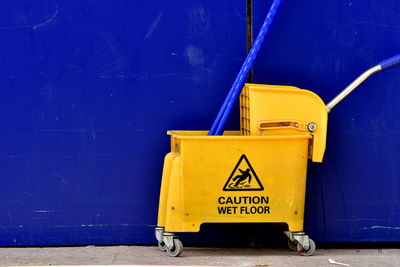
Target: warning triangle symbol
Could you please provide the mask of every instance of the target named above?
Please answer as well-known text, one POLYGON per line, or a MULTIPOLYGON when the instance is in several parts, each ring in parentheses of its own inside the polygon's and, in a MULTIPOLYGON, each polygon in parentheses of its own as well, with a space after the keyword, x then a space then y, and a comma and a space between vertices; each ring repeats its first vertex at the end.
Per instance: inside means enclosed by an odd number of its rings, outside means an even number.
POLYGON ((246 156, 243 154, 240 158, 223 188, 224 191, 260 191, 264 190, 264 188, 246 156))

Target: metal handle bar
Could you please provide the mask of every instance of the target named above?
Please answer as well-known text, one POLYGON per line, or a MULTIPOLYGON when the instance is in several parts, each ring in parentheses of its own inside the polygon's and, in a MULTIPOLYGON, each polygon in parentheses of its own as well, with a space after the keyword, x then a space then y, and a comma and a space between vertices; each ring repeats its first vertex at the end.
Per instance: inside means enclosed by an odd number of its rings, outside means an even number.
POLYGON ((340 93, 326 105, 327 111, 329 112, 339 103, 367 79, 374 74, 381 71, 390 69, 400 65, 400 54, 395 56, 388 59, 382 61, 377 65, 369 69, 363 73, 349 85, 340 93))

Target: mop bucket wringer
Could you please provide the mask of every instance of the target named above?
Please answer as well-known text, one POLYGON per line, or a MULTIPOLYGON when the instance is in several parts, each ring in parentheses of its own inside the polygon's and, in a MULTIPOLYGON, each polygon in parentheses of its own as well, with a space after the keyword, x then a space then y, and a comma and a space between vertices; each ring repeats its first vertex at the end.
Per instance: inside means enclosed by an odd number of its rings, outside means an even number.
POLYGON ((176 233, 185 232, 198 232, 202 223, 286 223, 288 227, 287 234, 289 248, 298 251, 300 255, 309 256, 315 252, 315 244, 303 231, 307 165, 309 159, 315 162, 322 162, 325 149, 327 130, 327 120, 329 111, 370 76, 379 71, 391 68, 400 64, 400 56, 395 56, 366 71, 329 103, 326 106, 319 96, 310 91, 288 86, 246 84, 240 97, 241 131, 226 131, 220 136, 209 136, 207 131, 167 131, 171 139, 171 151, 165 156, 160 195, 157 226, 155 232, 159 248, 170 256, 179 256, 184 248, 176 233))

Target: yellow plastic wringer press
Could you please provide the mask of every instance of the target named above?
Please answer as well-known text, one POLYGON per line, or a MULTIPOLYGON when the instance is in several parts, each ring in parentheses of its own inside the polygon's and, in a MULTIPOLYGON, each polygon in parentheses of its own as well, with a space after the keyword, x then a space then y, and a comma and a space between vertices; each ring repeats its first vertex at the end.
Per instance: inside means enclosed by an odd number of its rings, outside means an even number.
POLYGON ((363 73, 326 106, 319 96, 309 91, 293 87, 250 84, 246 84, 240 97, 241 107, 241 131, 227 131, 221 136, 207 136, 207 131, 168 131, 171 138, 171 152, 165 156, 159 204, 158 221, 155 233, 160 250, 167 252, 169 256, 179 256, 183 249, 182 243, 174 233, 181 232, 198 232, 202 223, 286 223, 288 227, 287 235, 289 247, 303 255, 312 255, 315 250, 315 243, 303 232, 307 163, 309 158, 315 162, 322 162, 325 149, 327 126, 327 115, 330 110, 371 75, 377 72, 399 65, 400 55, 382 62, 363 73))

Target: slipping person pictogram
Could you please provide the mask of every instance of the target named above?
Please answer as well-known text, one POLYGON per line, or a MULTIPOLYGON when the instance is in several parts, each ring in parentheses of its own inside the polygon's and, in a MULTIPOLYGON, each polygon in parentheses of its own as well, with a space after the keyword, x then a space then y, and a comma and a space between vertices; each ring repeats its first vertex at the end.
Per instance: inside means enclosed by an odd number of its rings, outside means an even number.
POLYGON ((260 191, 264 190, 264 188, 246 156, 243 153, 233 170, 230 176, 226 182, 223 188, 224 191, 260 191))
POLYGON ((238 175, 233 178, 233 181, 237 181, 236 182, 234 186, 237 187, 241 182, 246 180, 247 178, 248 180, 248 184, 252 183, 251 182, 251 178, 250 169, 248 168, 247 167, 246 171, 244 171, 240 169, 239 170, 242 174, 243 175, 238 175))

